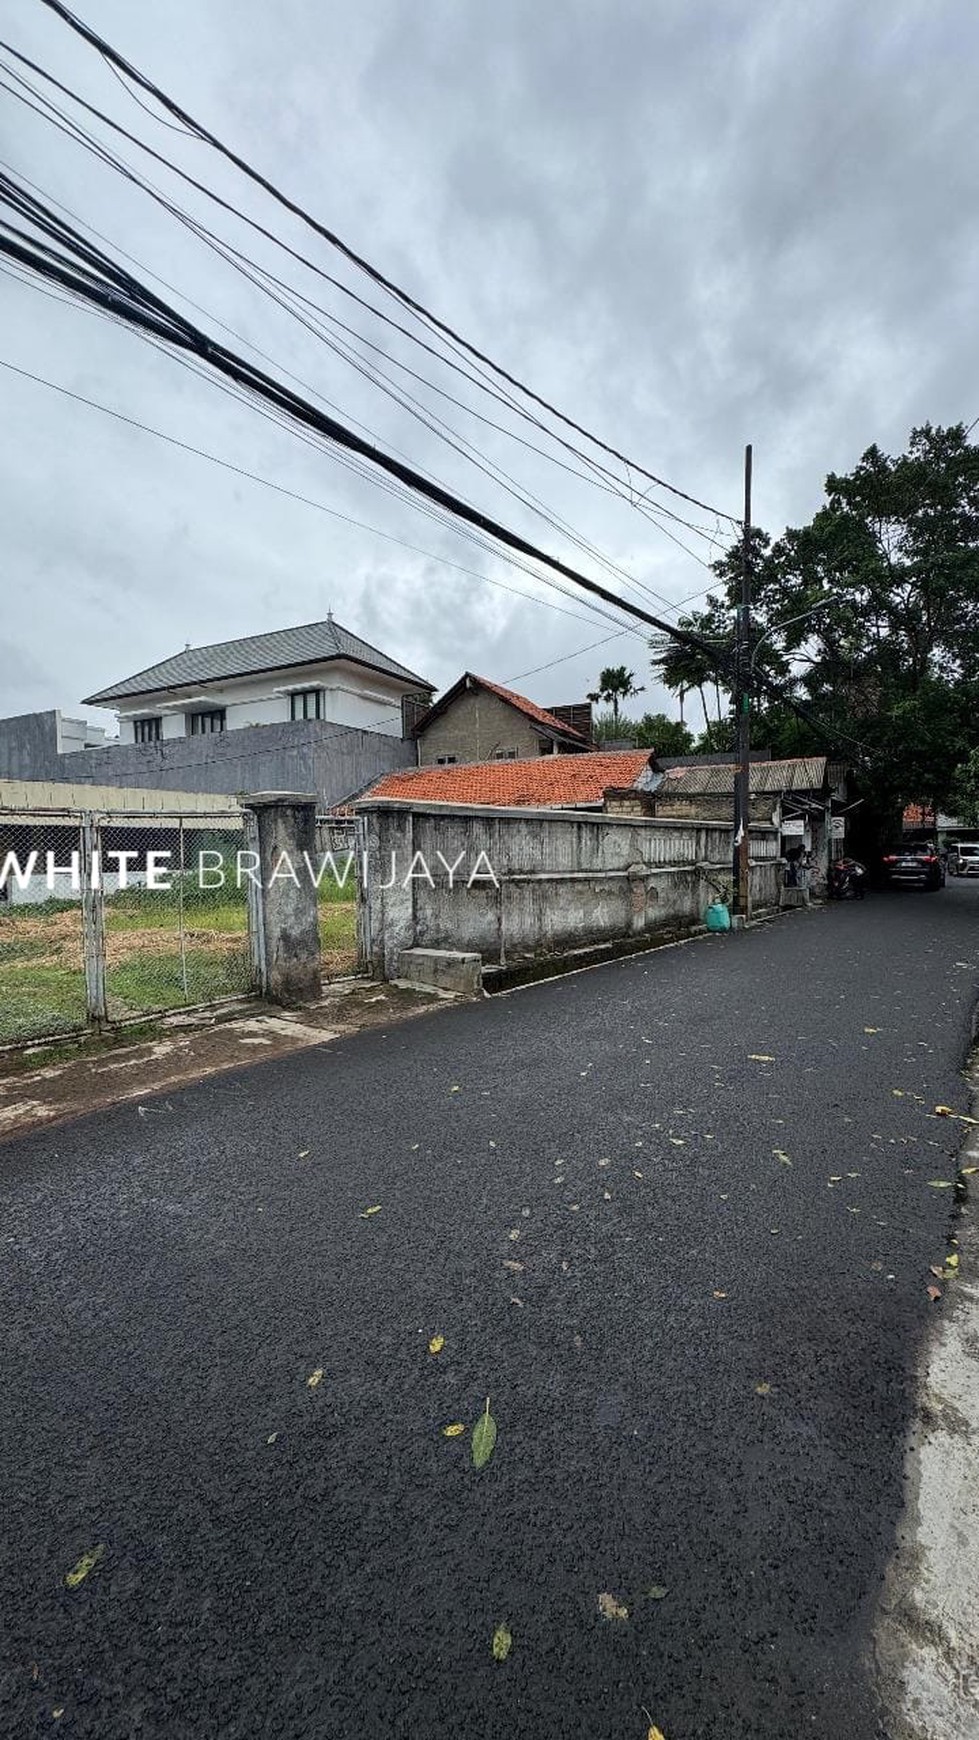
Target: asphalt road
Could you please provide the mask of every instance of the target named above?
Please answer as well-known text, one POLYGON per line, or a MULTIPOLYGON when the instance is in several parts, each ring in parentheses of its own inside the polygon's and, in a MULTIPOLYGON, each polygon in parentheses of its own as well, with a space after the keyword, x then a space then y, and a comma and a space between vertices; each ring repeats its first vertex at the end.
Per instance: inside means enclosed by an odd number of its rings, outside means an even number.
POLYGON ((929 1265, 942 1263, 952 1202, 958 1125, 932 1114, 936 1102, 966 1109, 961 1070, 979 981, 979 887, 951 883, 943 894, 890 896, 789 917, 743 936, 711 937, 213 1079, 138 1109, 132 1104, 0 1147, 0 1566, 0 1730, 6 1735, 292 1737, 643 1740, 652 1721, 669 1740, 881 1736, 868 1654, 869 1624, 901 1508, 902 1435, 929 1316, 929 1265), (489 1397, 499 1434, 491 1462, 473 1470, 470 1431, 489 1397), (94 1548, 101 1560, 71 1589, 65 1575, 94 1548), (501 1622, 513 1635, 506 1661, 490 1647, 501 1622), (600 1594, 628 1617, 602 1616, 600 1594))

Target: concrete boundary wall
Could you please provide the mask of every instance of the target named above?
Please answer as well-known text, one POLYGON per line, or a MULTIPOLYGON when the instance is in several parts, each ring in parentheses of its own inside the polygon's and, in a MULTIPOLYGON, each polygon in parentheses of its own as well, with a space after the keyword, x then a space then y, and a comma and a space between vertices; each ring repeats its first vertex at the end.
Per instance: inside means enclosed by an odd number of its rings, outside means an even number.
MULTIPOLYGON (((358 809, 365 822, 367 873, 361 877, 362 933, 372 971, 381 978, 396 978, 400 953, 414 947, 477 952, 485 965, 506 965, 701 922, 706 905, 731 883, 732 828, 717 822, 636 818, 548 809, 498 808, 366 800, 358 809)), ((777 906, 780 882, 777 831, 770 827, 751 827, 751 894, 755 911, 777 906)))

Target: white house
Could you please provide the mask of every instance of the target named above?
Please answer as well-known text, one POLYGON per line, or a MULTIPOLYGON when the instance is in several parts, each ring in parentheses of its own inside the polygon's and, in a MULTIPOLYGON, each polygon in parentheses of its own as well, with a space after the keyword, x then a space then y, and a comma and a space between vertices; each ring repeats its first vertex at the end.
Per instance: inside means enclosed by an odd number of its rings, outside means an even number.
POLYGON ((177 738, 202 736, 252 726, 318 719, 399 738, 408 737, 415 722, 430 704, 434 686, 334 621, 331 613, 324 621, 202 647, 191 647, 86 698, 85 705, 113 707, 118 715, 120 745, 152 744, 177 738))

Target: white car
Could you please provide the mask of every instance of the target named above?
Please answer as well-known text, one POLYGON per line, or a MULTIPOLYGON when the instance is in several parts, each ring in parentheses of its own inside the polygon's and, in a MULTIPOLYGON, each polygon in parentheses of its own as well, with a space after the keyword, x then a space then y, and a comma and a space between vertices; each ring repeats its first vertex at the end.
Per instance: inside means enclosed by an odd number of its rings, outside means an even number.
POLYGON ((961 842, 950 849, 948 860, 948 871, 955 876, 979 876, 979 842, 961 842))

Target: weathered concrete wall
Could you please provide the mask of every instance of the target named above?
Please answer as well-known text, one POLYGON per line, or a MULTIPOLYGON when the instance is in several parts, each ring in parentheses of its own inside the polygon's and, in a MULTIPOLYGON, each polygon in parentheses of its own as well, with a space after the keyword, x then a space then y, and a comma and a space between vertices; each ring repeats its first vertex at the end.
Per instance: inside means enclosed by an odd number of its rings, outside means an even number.
MULTIPOLYGON (((544 810, 484 808, 367 801, 360 809, 367 827, 366 936, 373 971, 386 978, 397 977, 399 953, 415 947, 475 951, 488 963, 504 964, 701 921, 704 909, 731 877, 731 826, 708 822, 689 823, 544 810)), ((770 828, 752 830, 752 898, 755 909, 777 906, 780 880, 777 833, 770 828)))
POLYGON ((64 758, 58 755, 57 714, 55 710, 40 712, 0 719, 0 778, 29 780, 52 779, 70 779, 72 775, 59 771, 64 758))
POLYGON ((416 765, 415 744, 390 735, 314 720, 254 726, 202 737, 184 737, 145 745, 125 744, 58 755, 56 744, 56 716, 52 711, 0 721, 0 777, 42 779, 223 794, 259 790, 307 790, 316 794, 317 804, 325 809, 389 771, 416 765))

